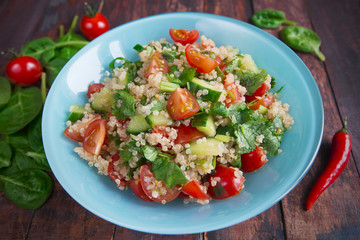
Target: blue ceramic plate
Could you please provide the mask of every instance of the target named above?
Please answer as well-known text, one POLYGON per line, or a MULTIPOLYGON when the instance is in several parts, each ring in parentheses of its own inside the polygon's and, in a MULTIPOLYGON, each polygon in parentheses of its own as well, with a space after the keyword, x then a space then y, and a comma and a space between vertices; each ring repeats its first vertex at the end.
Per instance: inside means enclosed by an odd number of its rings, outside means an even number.
POLYGON ((278 39, 260 29, 241 21, 221 16, 199 13, 173 13, 153 16, 127 23, 114 29, 94 40, 77 53, 66 65, 59 74, 50 90, 45 104, 42 124, 44 144, 47 158, 55 176, 64 189, 80 204, 91 212, 112 223, 138 231, 162 234, 185 234, 216 230, 236 224, 253 217, 271 207, 286 195, 304 176, 314 160, 322 137, 324 116, 322 102, 317 85, 308 69, 296 54, 278 39), (153 202, 145 202, 139 199, 129 191, 119 191, 109 178, 98 174, 95 168, 91 168, 72 151, 76 143, 66 138, 63 133, 71 104, 85 104, 87 99, 85 94, 90 83, 99 82, 108 67, 109 62, 119 56, 132 60, 137 60, 137 56, 133 48, 136 44, 146 44, 150 41, 166 38, 170 41, 169 28, 197 29, 201 33, 214 40, 217 46, 230 45, 240 49, 241 53, 251 54, 259 67, 266 69, 269 74, 275 78, 278 87, 284 86, 281 100, 291 105, 290 113, 295 118, 295 126, 285 134, 282 147, 283 152, 270 160, 268 164, 257 172, 245 175, 246 179, 245 187, 240 195, 224 200, 212 200, 209 205, 191 204, 184 204, 180 199, 164 205, 153 202))

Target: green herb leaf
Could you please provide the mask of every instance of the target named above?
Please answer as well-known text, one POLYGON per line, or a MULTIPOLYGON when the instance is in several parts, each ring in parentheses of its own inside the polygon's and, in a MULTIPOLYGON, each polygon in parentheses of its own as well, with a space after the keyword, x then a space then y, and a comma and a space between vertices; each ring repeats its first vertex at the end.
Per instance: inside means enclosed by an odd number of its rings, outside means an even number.
POLYGON ((55 44, 50 38, 46 37, 42 38, 40 38, 29 42, 24 46, 23 51, 23 55, 33 56, 34 57, 41 61, 42 63, 47 62, 52 59, 55 55, 55 44))
POLYGON ((0 110, 7 104, 11 96, 11 85, 7 78, 3 77, 0 77, 0 110))
POLYGON ((264 136, 263 142, 261 145, 266 151, 270 156, 276 156, 280 147, 283 136, 286 131, 285 127, 283 125, 282 120, 280 115, 276 115, 274 119, 269 123, 269 127, 264 132, 264 136))
POLYGON ((119 120, 124 120, 129 117, 133 116, 136 114, 135 109, 135 105, 136 101, 134 97, 131 94, 124 90, 117 90, 115 94, 114 95, 114 103, 112 106, 112 114, 116 115, 119 120), (120 99, 120 107, 117 106, 120 99))
POLYGON ((287 20, 285 17, 285 13, 281 11, 269 9, 265 9, 257 12, 252 16, 251 20, 253 24, 259 27, 264 28, 275 28, 279 27, 283 23, 291 25, 296 25, 296 23, 292 21, 287 20))
POLYGON ((154 147, 147 145, 146 145, 142 147, 142 151, 145 158, 146 159, 151 162, 154 162, 157 157, 158 153, 157 151, 154 147))
POLYGON ((45 65, 46 73, 46 79, 48 86, 51 86, 56 77, 60 71, 67 62, 69 60, 61 58, 60 58, 56 58, 52 60, 45 65))
POLYGON ((258 72, 254 72, 250 70, 243 70, 235 71, 234 75, 235 74, 237 75, 237 79, 240 80, 240 84, 246 88, 247 90, 247 95, 252 95, 261 85, 266 79, 266 75, 267 75, 264 69, 262 69, 258 72))
POLYGON ((11 161, 12 151, 10 147, 6 142, 2 141, 0 141, 0 168, 9 167, 11 165, 11 161))
POLYGON ((164 181, 167 185, 171 188, 179 184, 184 184, 188 182, 188 180, 182 172, 182 171, 175 163, 171 161, 166 158, 160 157, 159 157, 153 162, 151 171, 153 172, 156 179, 164 181))
POLYGON ((229 112, 225 105, 224 105, 220 102, 216 102, 216 103, 211 105, 209 112, 209 114, 214 115, 219 115, 225 117, 229 116, 229 112))
POLYGON ((138 53, 144 50, 144 47, 142 46, 143 45, 137 44, 133 47, 134 51, 135 49, 138 53))

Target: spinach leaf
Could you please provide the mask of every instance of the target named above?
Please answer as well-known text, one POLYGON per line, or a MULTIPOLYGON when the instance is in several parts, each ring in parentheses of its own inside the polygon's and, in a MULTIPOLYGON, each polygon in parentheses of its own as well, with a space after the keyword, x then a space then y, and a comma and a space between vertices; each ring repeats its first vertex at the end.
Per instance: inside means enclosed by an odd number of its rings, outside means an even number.
POLYGON ((164 181, 167 185, 171 188, 179 184, 184 184, 188 182, 188 180, 182 172, 182 171, 175 163, 164 157, 159 157, 153 162, 151 171, 153 172, 156 179, 164 181))
POLYGON ((0 168, 9 167, 11 165, 11 161, 12 151, 9 145, 4 141, 0 141, 0 168))
POLYGON ((313 31, 307 28, 298 26, 288 26, 290 27, 286 27, 280 31, 280 37, 282 41, 292 48, 303 52, 314 52, 318 57, 321 61, 325 61, 325 57, 321 51, 320 50, 321 40, 319 36, 313 31))
POLYGON ((115 94, 114 93, 114 98, 115 102, 112 106, 112 114, 113 114, 120 120, 124 120, 129 117, 133 116, 136 114, 135 109, 135 105, 136 101, 134 97, 131 94, 124 90, 117 90, 115 94), (118 104, 120 104, 120 107, 118 107, 118 104))
POLYGON ((286 20, 284 12, 276 10, 269 9, 265 9, 257 12, 252 16, 251 20, 253 24, 259 27, 264 28, 275 28, 279 27, 283 23, 291 25, 296 25, 296 23, 292 21, 286 20))
POLYGON ((23 128, 37 116, 40 111, 42 107, 42 100, 41 93, 39 89, 35 87, 31 87, 25 89, 19 88, 15 89, 6 107, 0 111, 0 134, 9 134, 14 133, 18 131, 23 128))
POLYGON ((11 85, 7 78, 4 77, 0 77, 0 110, 7 104, 10 98, 11 94, 11 85))
POLYGON ((23 208, 30 209, 34 209, 38 208, 43 205, 50 195, 52 191, 53 186, 51 178, 47 174, 40 170, 36 169, 29 169, 20 171, 8 176, 0 175, 0 181, 4 182, 4 188, 5 196, 11 200, 17 205, 23 208))
POLYGON ((46 63, 47 62, 55 56, 55 44, 50 38, 46 37, 42 38, 40 38, 29 42, 24 46, 23 51, 23 55, 26 55, 34 57, 41 61, 42 63, 46 63))
POLYGON ((54 59, 50 61, 45 65, 46 73, 46 81, 49 86, 51 86, 55 79, 58 74, 63 67, 67 62, 69 60, 62 58, 54 58, 54 59))
POLYGON ((38 152, 42 151, 44 149, 43 146, 41 131, 41 126, 42 114, 40 113, 29 125, 28 132, 27 136, 30 147, 33 151, 38 152))

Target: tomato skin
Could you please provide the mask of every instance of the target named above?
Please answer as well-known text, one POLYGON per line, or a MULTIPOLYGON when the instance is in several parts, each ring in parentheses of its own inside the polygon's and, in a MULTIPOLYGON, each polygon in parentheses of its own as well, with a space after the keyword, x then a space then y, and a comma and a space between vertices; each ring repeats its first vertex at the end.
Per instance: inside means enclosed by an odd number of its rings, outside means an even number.
MULTIPOLYGON (((67 127, 64 131, 65 136, 66 136, 70 139, 78 142, 82 142, 83 140, 83 135, 82 137, 79 130, 75 131, 70 131, 70 127, 67 127)), ((101 118, 100 115, 97 114, 95 117, 90 120, 86 122, 81 123, 77 128, 78 129, 82 129, 82 128, 86 129, 89 125, 89 124, 97 119, 99 119, 101 118)))
POLYGON ((88 88, 87 97, 90 98, 93 93, 100 92, 101 90, 104 86, 104 84, 100 83, 92 83, 94 84, 90 84, 88 88))
POLYGON ((210 185, 208 189, 208 194, 215 199, 223 199, 231 197, 236 195, 240 193, 244 186, 244 183, 245 179, 240 172, 236 172, 237 170, 233 168, 219 165, 215 168, 215 173, 208 176, 207 179, 210 185), (211 183, 212 180, 217 180, 215 179, 219 178, 215 186, 212 186, 211 183))
POLYGON ((106 120, 102 119, 98 119, 88 124, 90 125, 86 128, 84 137, 83 142, 83 146, 85 150, 86 151, 91 154, 98 155, 101 153, 102 147, 105 141, 106 136, 107 132, 106 125, 106 120))
POLYGON ((101 13, 97 12, 95 16, 91 17, 87 15, 84 15, 81 20, 80 27, 82 33, 87 39, 92 40, 109 30, 109 24, 107 18, 101 13))
POLYGON ((6 74, 8 77, 11 83, 22 86, 28 86, 34 84, 40 80, 43 69, 40 62, 35 58, 30 56, 22 56, 12 60, 7 64, 6 69, 6 74))
POLYGON ((144 77, 147 78, 152 74, 155 74, 159 72, 166 73, 168 73, 169 69, 168 64, 166 60, 159 51, 155 51, 151 57, 150 58, 150 62, 145 72, 144 77))
POLYGON ((275 99, 273 95, 269 95, 262 97, 263 98, 257 100, 252 104, 249 106, 250 109, 255 110, 259 109, 260 105, 265 106, 263 107, 269 108, 271 104, 275 102, 275 99))
POLYGON ((171 29, 170 27, 169 33, 171 37, 174 41, 183 44, 181 45, 192 44, 198 39, 199 36, 199 34, 198 30, 191 30, 191 31, 184 29, 171 29))
POLYGON ((203 54, 196 50, 194 48, 192 45, 188 45, 185 49, 185 53, 187 61, 188 61, 189 65, 197 69, 198 72, 203 73, 210 73, 218 65, 217 61, 213 59, 208 56, 203 54))
POLYGON ((227 75, 224 80, 223 83, 224 87, 228 94, 227 93, 225 104, 228 107, 233 104, 240 101, 241 97, 241 95, 238 90, 234 81, 230 81, 228 77, 227 76, 229 75, 227 75))
POLYGON ((183 124, 176 128, 174 128, 178 130, 177 133, 177 137, 174 141, 175 144, 184 144, 189 143, 203 137, 206 137, 206 135, 190 125, 188 126, 187 126, 183 124))
POLYGON ((257 146, 256 147, 252 152, 243 154, 241 156, 241 170, 246 173, 249 173, 257 170, 264 166, 264 165, 268 160, 266 156, 266 152, 261 147, 257 146))
POLYGON ((116 153, 116 154, 112 156, 112 162, 109 162, 108 169, 108 174, 111 180, 120 188, 124 188, 126 185, 126 181, 122 178, 120 173, 116 170, 114 168, 114 162, 118 161, 120 158, 119 153, 116 153))
POLYGON ((202 188, 201 190, 200 184, 198 181, 192 180, 184 185, 181 190, 183 192, 187 194, 188 195, 200 200, 206 200, 210 199, 210 197, 202 188))
POLYGON ((183 88, 177 88, 170 96, 167 103, 167 110, 170 116, 173 120, 178 120, 187 118, 192 116, 197 113, 200 109, 200 108, 199 104, 193 95, 187 90, 183 88))
POLYGON ((180 193, 180 191, 178 188, 174 187, 170 189, 163 181, 159 181, 154 178, 153 174, 150 169, 150 165, 142 165, 140 169, 140 177, 141 185, 145 194, 147 195, 147 197, 154 201, 162 203, 166 203, 171 201, 177 198, 180 193), (156 185, 154 189, 157 189, 157 184, 158 184, 161 183, 162 185, 166 190, 166 194, 162 195, 159 194, 158 196, 154 197, 152 194, 152 189, 148 189, 149 185, 156 185))
POLYGON ((152 201, 145 193, 143 189, 141 184, 141 180, 139 179, 133 179, 128 182, 129 184, 129 186, 134 194, 136 196, 145 201, 149 201, 150 202, 152 201))
POLYGON ((251 95, 245 95, 246 102, 248 103, 253 101, 257 99, 259 98, 257 97, 262 97, 270 90, 270 86, 267 84, 263 82, 259 88, 251 95))

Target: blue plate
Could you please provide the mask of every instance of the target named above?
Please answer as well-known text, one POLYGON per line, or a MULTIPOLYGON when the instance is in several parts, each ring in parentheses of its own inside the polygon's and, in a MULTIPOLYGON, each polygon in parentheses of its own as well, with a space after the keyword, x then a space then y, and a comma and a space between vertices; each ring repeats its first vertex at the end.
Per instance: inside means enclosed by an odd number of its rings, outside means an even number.
POLYGON ((62 186, 79 204, 100 217, 115 224, 138 231, 162 234, 188 234, 214 230, 227 227, 242 222, 259 214, 274 205, 299 183, 311 165, 316 155, 322 138, 324 117, 322 101, 317 85, 308 69, 296 54, 278 39, 260 29, 246 23, 226 17, 201 13, 171 13, 149 17, 131 22, 113 29, 91 42, 77 53, 60 72, 49 92, 44 109, 42 125, 45 151, 53 173, 62 186), (132 60, 138 60, 133 46, 137 44, 146 44, 150 41, 165 38, 170 41, 169 28, 197 29, 200 33, 214 40, 217 46, 230 45, 240 49, 241 53, 251 54, 259 67, 266 69, 269 74, 275 78, 277 87, 284 86, 281 100, 291 105, 290 112, 296 121, 294 127, 284 135, 282 147, 283 152, 274 158, 259 171, 246 175, 245 187, 240 195, 224 200, 212 200, 209 205, 185 204, 179 199, 164 205, 153 202, 145 202, 139 199, 129 191, 119 191, 109 178, 98 174, 95 168, 90 168, 85 161, 79 158, 73 149, 77 144, 65 137, 63 133, 71 104, 85 104, 88 84, 101 81, 110 61, 119 56, 132 60))

